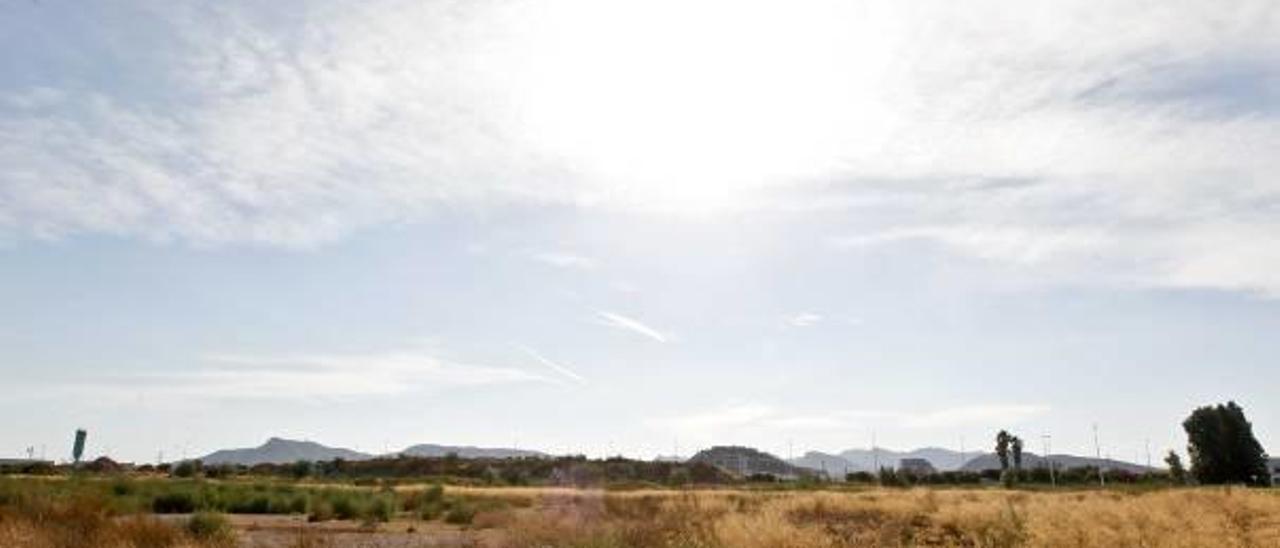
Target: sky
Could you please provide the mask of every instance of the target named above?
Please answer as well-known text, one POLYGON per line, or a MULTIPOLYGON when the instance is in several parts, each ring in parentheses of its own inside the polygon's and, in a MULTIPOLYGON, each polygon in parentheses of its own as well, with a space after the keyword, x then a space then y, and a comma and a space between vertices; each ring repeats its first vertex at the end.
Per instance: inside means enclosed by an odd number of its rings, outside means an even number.
POLYGON ((1280 7, 1271 1, 1046 2, 661 0, 196 2, 0 0, 0 415, 0 456, 68 458, 73 430, 89 429, 89 454, 142 462, 194 456, 282 436, 381 453, 425 442, 648 458, 723 444, 751 445, 781 455, 862 447, 987 449, 1001 427, 1022 435, 1033 451, 1094 453, 1094 424, 1103 454, 1138 462, 1186 446, 1180 423, 1196 406, 1234 400, 1245 408, 1263 445, 1280 452, 1280 408, 1273 381, 1280 353, 1280 7))

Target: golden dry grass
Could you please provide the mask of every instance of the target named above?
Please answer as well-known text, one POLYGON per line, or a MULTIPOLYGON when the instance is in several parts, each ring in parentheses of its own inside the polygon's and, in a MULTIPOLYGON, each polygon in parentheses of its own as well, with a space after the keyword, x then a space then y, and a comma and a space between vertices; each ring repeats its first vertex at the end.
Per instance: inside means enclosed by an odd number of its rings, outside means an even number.
MULTIPOLYGON (((1088 547, 1252 548, 1280 546, 1280 490, 1211 488, 1134 491, 1109 490, 1044 492, 991 489, 871 489, 856 491, 652 490, 616 491, 549 488, 503 488, 447 487, 450 497, 477 510, 469 526, 417 521, 416 514, 406 511, 380 530, 356 528, 354 523, 307 524, 292 518, 297 533, 284 537, 239 526, 238 541, 245 546, 362 546, 372 548, 432 546, 482 546, 496 548, 578 547, 583 548, 644 547, 672 548, 1005 547, 1083 548, 1088 547), (273 539, 285 542, 254 543, 254 539, 273 539)), ((231 546, 238 540, 199 538, 175 520, 162 522, 153 517, 112 514, 100 499, 67 497, 0 507, 0 547, 46 548, 100 547, 113 548, 165 548, 231 546)))
MULTIPOLYGON (((1234 489, 1189 489, 1142 492, 1096 491, 1050 493, 989 490, 919 490, 901 491, 760 493, 727 491, 600 493, 554 491, 545 495, 531 507, 514 513, 496 525, 507 532, 499 543, 503 547, 584 546, 742 547, 747 548, 931 546, 948 547, 1136 547, 1209 548, 1280 547, 1280 495, 1269 491, 1234 489)), ((473 489, 467 494, 502 497, 537 497, 534 491, 473 489)))

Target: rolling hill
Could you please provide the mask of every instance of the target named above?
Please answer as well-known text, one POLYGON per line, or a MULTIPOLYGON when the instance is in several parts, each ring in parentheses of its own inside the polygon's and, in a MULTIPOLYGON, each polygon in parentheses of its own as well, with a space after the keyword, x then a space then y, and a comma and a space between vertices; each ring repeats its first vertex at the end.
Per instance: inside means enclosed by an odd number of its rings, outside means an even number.
POLYGON ((501 448, 487 448, 468 446, 452 446, 432 444, 418 444, 406 448, 398 453, 406 456, 421 457, 442 457, 452 454, 462 458, 486 458, 499 459, 532 457, 539 458, 548 457, 549 455, 537 451, 501 448))
POLYGON ((768 474, 779 477, 795 477, 810 474, 809 470, 793 465, 775 456, 749 447, 731 446, 717 446, 699 452, 689 459, 689 463, 700 462, 708 463, 738 476, 748 476, 756 474, 768 474))
POLYGON ((371 455, 343 448, 336 448, 309 441, 298 441, 273 437, 261 446, 249 448, 218 450, 199 459, 206 465, 229 464, 236 464, 249 466, 266 463, 279 464, 295 462, 299 460, 314 461, 324 461, 340 458, 348 460, 364 460, 372 458, 371 455))

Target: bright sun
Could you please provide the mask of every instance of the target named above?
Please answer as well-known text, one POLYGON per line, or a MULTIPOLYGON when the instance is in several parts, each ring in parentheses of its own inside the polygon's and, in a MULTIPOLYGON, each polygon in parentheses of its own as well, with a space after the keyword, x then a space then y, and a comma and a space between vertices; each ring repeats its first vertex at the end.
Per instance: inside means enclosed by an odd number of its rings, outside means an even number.
POLYGON ((841 2, 700 2, 660 1, 621 3, 587 0, 546 5, 520 22, 509 84, 524 135, 537 149, 555 156, 623 198, 661 207, 707 209, 732 203, 754 188, 825 174, 838 167, 843 150, 860 146, 858 135, 886 124, 878 82, 887 66, 886 46, 860 22, 865 15, 841 2))

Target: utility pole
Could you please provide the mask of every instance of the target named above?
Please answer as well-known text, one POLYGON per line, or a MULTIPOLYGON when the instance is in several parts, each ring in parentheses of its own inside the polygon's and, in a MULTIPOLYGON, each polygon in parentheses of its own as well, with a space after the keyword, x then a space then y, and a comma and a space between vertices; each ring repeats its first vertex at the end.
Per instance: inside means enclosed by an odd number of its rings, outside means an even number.
POLYGON ((1150 445, 1150 441, 1148 437, 1144 442, 1145 443, 1146 461, 1146 465, 1149 472, 1152 467, 1150 445))
POLYGON ((1105 487, 1105 474, 1103 466, 1102 455, 1100 450, 1100 446, 1098 434, 1098 428, 1097 423, 1093 423, 1093 433, 1095 444, 1095 452, 1098 464, 1097 464, 1100 486, 1105 487))

